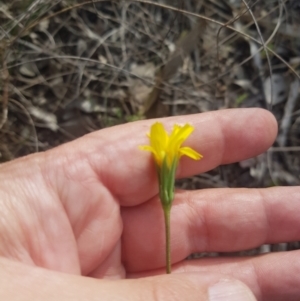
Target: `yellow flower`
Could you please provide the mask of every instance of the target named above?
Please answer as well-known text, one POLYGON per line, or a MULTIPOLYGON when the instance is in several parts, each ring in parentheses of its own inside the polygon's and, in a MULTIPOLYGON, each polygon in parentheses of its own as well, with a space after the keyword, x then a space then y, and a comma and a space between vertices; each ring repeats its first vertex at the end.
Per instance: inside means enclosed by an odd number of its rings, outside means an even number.
POLYGON ((157 122, 152 125, 149 136, 150 141, 150 145, 140 146, 140 149, 152 152, 157 168, 160 192, 160 197, 163 205, 171 205, 174 197, 174 190, 175 174, 178 163, 181 156, 185 155, 195 160, 200 160, 203 156, 191 148, 189 147, 181 147, 182 143, 190 136, 194 129, 191 125, 187 124, 183 126, 175 125, 170 135, 166 131, 162 123, 157 122))
POLYGON ((166 237, 166 269, 167 273, 171 273, 171 258, 170 235, 170 213, 172 204, 174 197, 175 176, 176 170, 180 157, 184 155, 196 160, 200 159, 204 156, 189 147, 182 147, 182 143, 190 136, 194 129, 191 125, 187 124, 183 126, 175 125, 170 135, 166 131, 162 123, 157 122, 152 125, 149 136, 150 141, 150 145, 140 146, 140 149, 150 151, 153 155, 156 165, 159 187, 159 193, 164 213, 166 237))
POLYGON ((146 150, 152 152, 154 156, 157 166, 161 167, 165 159, 167 164, 170 169, 175 160, 177 163, 179 159, 183 154, 195 160, 200 160, 203 156, 191 148, 189 147, 181 147, 182 143, 190 136, 194 129, 191 125, 187 124, 183 126, 175 125, 171 134, 169 136, 164 127, 161 123, 157 122, 152 125, 151 130, 149 135, 150 141, 150 145, 143 146, 139 147, 143 150, 146 150))

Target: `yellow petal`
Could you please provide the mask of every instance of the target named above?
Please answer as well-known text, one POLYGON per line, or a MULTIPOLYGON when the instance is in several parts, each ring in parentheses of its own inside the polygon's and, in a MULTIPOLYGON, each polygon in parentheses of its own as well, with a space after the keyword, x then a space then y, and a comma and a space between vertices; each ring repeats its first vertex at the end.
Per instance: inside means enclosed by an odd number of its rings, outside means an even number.
POLYGON ((151 146, 147 145, 141 145, 140 144, 139 149, 142 150, 153 152, 153 148, 151 146))
POLYGON ((143 146, 139 146, 139 149, 146 151, 150 151, 152 153, 155 160, 158 165, 161 166, 162 162, 162 160, 159 155, 153 147, 148 145, 141 145, 143 146))
POLYGON ((185 125, 179 128, 176 128, 176 132, 174 129, 173 132, 172 134, 171 134, 169 146, 171 150, 172 149, 178 151, 178 150, 181 145, 190 135, 193 131, 194 129, 195 128, 188 124, 185 124, 185 125))
POLYGON ((170 136, 170 140, 174 138, 173 137, 177 135, 178 131, 182 128, 182 126, 175 124, 173 127, 173 129, 170 136))
POLYGON ((194 130, 194 127, 188 124, 186 124, 182 127, 181 128, 176 135, 176 139, 180 140, 183 139, 187 139, 194 130))
POLYGON ((158 153, 165 149, 167 145, 168 141, 168 135, 163 126, 162 123, 157 122, 152 125, 150 133, 150 144, 158 153))
POLYGON ((183 147, 179 149, 180 156, 185 155, 195 160, 198 160, 204 157, 202 155, 191 148, 189 147, 183 147))

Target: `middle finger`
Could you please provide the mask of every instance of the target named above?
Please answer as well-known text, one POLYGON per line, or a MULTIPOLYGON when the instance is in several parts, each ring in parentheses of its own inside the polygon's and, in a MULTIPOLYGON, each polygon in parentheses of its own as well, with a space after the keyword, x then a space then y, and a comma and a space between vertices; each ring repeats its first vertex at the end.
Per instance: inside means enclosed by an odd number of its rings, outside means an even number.
MULTIPOLYGON (((284 188, 252 189, 210 189, 199 191, 184 191, 176 193, 176 197, 171 212, 171 237, 172 263, 178 262, 195 252, 233 252, 253 248, 266 243, 275 243, 296 240, 300 240, 300 222, 298 208, 300 208, 299 187, 286 187, 284 188)), ((128 271, 135 272, 163 267, 165 263, 165 238, 163 212, 159 200, 155 198, 148 202, 136 207, 124 208, 122 212, 124 224, 123 237, 123 261, 128 271)))

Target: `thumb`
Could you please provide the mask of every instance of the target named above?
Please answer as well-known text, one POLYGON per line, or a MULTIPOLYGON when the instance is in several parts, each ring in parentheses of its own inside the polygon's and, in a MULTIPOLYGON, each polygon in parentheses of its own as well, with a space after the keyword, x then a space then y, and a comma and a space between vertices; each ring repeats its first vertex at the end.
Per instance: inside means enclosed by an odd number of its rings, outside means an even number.
POLYGON ((0 300, 20 301, 23 300, 40 301, 54 301, 58 300, 63 301, 81 301, 85 300, 94 301, 98 300, 109 301, 180 301, 184 300, 193 301, 255 301, 256 299, 248 287, 240 281, 230 278, 225 279, 216 274, 188 273, 165 275, 137 279, 123 280, 102 280, 79 276, 60 273, 26 265, 8 260, 0 257, 0 300))
POLYGON ((221 278, 220 275, 213 274, 209 275, 200 273, 184 273, 180 274, 163 275, 132 280, 124 280, 115 282, 115 297, 109 300, 118 300, 117 295, 122 292, 127 298, 123 300, 137 301, 139 300, 148 301, 180 301, 184 300, 195 301, 257 301, 250 289, 242 282, 232 278, 221 278))

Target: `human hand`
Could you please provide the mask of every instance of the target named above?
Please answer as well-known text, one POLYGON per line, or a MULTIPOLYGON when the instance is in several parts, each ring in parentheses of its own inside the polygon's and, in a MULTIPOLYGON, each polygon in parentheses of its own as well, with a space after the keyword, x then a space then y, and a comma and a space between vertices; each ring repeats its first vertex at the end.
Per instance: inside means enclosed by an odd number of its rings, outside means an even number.
MULTIPOLYGON (((258 300, 299 300, 300 292, 299 251, 266 255, 254 258, 211 258, 188 261, 184 259, 193 252, 216 251, 220 252, 244 250, 266 243, 273 243, 300 239, 300 221, 298 211, 300 201, 299 188, 294 187, 263 189, 216 189, 197 191, 177 191, 171 214, 171 235, 173 274, 163 276, 165 260, 163 212, 157 196, 158 190, 155 169, 151 156, 139 150, 138 145, 147 144, 146 133, 154 121, 148 120, 115 127, 96 132, 47 152, 33 155, 0 166, 0 279, 0 300, 7 300, 120 300, 208 300, 208 286, 234 288, 228 300, 253 300, 249 291, 239 280, 248 285, 258 300), (237 297, 239 293, 249 294, 249 299, 237 297), (130 277, 131 280, 116 280, 130 277)), ((219 165, 234 162, 258 155, 271 145, 277 133, 277 125, 271 114, 259 109, 240 109, 214 112, 197 115, 166 118, 161 121, 170 129, 174 123, 190 123, 196 128, 189 140, 189 146, 204 154, 204 159, 197 163, 182 157, 178 170, 178 177, 185 177, 209 170, 219 165)))

